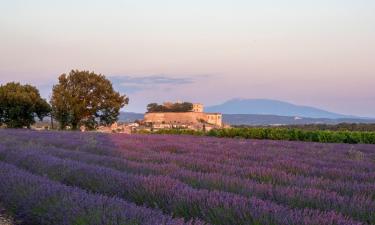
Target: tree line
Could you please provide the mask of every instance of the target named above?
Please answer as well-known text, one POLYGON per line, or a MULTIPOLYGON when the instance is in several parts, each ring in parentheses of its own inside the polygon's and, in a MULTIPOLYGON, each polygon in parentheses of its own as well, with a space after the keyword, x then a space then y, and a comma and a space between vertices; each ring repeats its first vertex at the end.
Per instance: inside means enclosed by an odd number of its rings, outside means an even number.
POLYGON ((151 103, 147 105, 147 112, 187 112, 192 111, 193 107, 193 104, 189 102, 184 102, 182 103, 175 103, 167 105, 160 105, 156 103, 151 103))
POLYGON ((375 131, 375 123, 341 123, 337 124, 315 124, 295 125, 290 125, 280 126, 283 128, 294 128, 306 130, 320 130, 341 131, 375 131))
POLYGON ((292 141, 318 142, 323 143, 338 143, 361 144, 375 144, 375 132, 349 131, 341 131, 319 130, 306 130, 295 128, 282 128, 276 127, 272 128, 271 127, 267 128, 231 128, 215 130, 212 130, 207 133, 208 136, 237 138, 256 139, 285 140, 292 141))
POLYGON ((38 89, 28 84, 24 85, 15 82, 11 82, 0 86, 0 126, 5 126, 8 128, 21 128, 25 127, 29 128, 34 123, 36 118, 41 120, 48 115, 53 119, 59 122, 59 129, 65 129, 70 128, 76 131, 80 126, 84 126, 88 129, 94 129, 101 125, 109 125, 117 121, 120 113, 120 109, 129 103, 129 99, 126 95, 122 95, 114 90, 112 83, 103 75, 87 71, 73 70, 68 74, 63 74, 59 76, 58 83, 53 86, 51 98, 49 102, 41 97, 38 89))
MULTIPOLYGON (((343 122, 345 123, 331 124, 309 124, 287 125, 283 125, 277 126, 278 128, 297 129, 313 131, 321 130, 334 131, 375 131, 375 123, 349 123, 343 122)), ((257 125, 235 125, 232 127, 239 128, 269 128, 273 126, 265 125, 261 126, 257 125)))
POLYGON ((366 144, 375 144, 375 132, 363 131, 341 131, 319 130, 306 130, 295 128, 265 127, 249 127, 247 128, 230 128, 214 129, 207 132, 182 129, 164 129, 153 132, 147 131, 141 131, 141 133, 159 134, 180 135, 186 135, 207 136, 225 138, 233 138, 256 139, 278 140, 311 142, 330 143, 366 144))

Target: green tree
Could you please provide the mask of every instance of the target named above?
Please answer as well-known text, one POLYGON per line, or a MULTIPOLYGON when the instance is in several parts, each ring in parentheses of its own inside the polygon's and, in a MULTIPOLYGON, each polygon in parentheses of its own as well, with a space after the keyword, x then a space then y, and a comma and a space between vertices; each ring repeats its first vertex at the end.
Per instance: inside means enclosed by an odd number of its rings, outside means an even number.
POLYGON ((78 129, 80 125, 84 125, 91 130, 100 125, 109 125, 117 121, 121 108, 128 104, 129 98, 115 91, 114 90, 111 82, 102 75, 87 71, 72 70, 69 75, 63 74, 59 77, 59 83, 53 87, 53 91, 51 99, 53 117, 59 122, 61 130, 69 126, 74 130, 78 129))
POLYGON ((11 82, 0 86, 0 125, 5 124, 9 128, 20 128, 25 127, 30 128, 31 125, 35 123, 35 118, 37 117, 41 120, 50 113, 51 109, 50 105, 40 96, 38 89, 30 85, 22 85, 18 83, 11 82))
POLYGON ((147 112, 187 112, 192 111, 193 107, 193 104, 189 102, 184 102, 182 103, 175 103, 171 105, 165 106, 167 105, 160 105, 156 103, 151 103, 147 105, 147 112))
POLYGON ((176 112, 187 112, 192 111, 193 107, 193 104, 189 102, 185 102, 181 103, 177 103, 173 104, 171 111, 176 112))
POLYGON ((162 110, 162 106, 157 104, 158 103, 151 103, 147 105, 147 112, 157 112, 162 110))

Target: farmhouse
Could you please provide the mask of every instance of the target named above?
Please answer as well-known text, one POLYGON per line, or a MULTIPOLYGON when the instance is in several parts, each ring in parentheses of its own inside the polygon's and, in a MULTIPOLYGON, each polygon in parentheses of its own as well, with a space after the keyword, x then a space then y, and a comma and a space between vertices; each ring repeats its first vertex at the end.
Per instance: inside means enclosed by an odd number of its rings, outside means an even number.
MULTIPOLYGON (((221 113, 205 113, 204 110, 203 104, 197 103, 193 103, 191 111, 181 112, 149 112, 145 114, 143 123, 150 124, 154 129, 177 128, 184 128, 197 130, 206 129, 219 128, 223 126, 221 113)), ((164 107, 168 107, 174 103, 167 102, 163 104, 164 107)))

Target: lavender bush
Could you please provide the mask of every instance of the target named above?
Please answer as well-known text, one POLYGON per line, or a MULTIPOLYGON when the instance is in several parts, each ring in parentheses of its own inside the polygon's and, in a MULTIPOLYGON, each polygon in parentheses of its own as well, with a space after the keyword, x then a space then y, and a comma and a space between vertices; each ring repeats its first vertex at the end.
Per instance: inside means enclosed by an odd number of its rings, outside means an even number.
POLYGON ((29 173, 19 169, 12 165, 0 162, 0 198, 2 202, 7 208, 11 210, 27 224, 69 225, 92 224, 120 225, 131 224, 186 224, 181 220, 175 220, 168 216, 164 215, 159 211, 137 206, 135 204, 126 202, 117 198, 109 197, 102 195, 98 195, 90 194, 80 189, 73 187, 69 187, 29 173))
POLYGON ((342 216, 333 212, 325 213, 312 210, 291 210, 273 203, 260 200, 256 198, 246 198, 223 192, 200 190, 196 190, 173 179, 162 176, 139 176, 122 173, 110 169, 87 165, 83 163, 64 160, 41 154, 37 151, 29 149, 28 151, 2 152, 0 154, 4 161, 12 163, 18 166, 29 170, 34 173, 47 176, 52 179, 74 186, 80 187, 95 192, 110 195, 114 195, 135 202, 140 205, 145 204, 151 207, 154 206, 162 209, 166 212, 180 217, 184 217, 188 219, 196 217, 202 218, 208 222, 218 224, 246 224, 246 221, 263 224, 305 224, 304 220, 308 219, 308 225, 312 222, 320 224, 336 224, 349 222, 342 216))
POLYGON ((310 143, 279 141, 222 139, 206 137, 160 135, 131 135, 61 132, 35 132, 19 130, 0 130, 0 160, 51 180, 100 195, 118 198, 138 205, 161 210, 165 217, 181 217, 186 221, 198 218, 212 224, 375 224, 375 145, 355 145, 310 143))
MULTIPOLYGON (((89 164, 98 165, 130 173, 149 175, 147 174, 165 175, 183 182, 197 188, 203 188, 211 190, 219 190, 236 193, 244 196, 260 198, 264 200, 271 200, 278 203, 286 204, 290 207, 297 208, 309 208, 325 210, 335 210, 359 219, 366 219, 373 220, 375 213, 375 204, 369 197, 363 196, 342 196, 335 192, 328 192, 318 189, 281 186, 259 183, 253 180, 237 178, 216 173, 202 173, 179 168, 169 164, 161 164, 142 163, 105 156, 100 156, 83 152, 71 151, 55 148, 40 148, 39 150, 46 154, 56 156, 60 158, 71 159, 89 164)), ((22 154, 17 153, 16 157, 21 157, 22 154)), ((35 155, 41 155, 37 151, 35 155)), ((27 150, 29 155, 31 150, 27 150)))

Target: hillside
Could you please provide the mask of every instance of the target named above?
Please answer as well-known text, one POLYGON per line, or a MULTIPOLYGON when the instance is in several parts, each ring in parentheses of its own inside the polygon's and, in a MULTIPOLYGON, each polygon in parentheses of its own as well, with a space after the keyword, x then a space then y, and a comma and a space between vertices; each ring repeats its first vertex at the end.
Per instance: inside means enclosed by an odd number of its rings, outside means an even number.
MULTIPOLYGON (((78 224, 118 225, 123 224, 156 225, 162 224, 177 225, 222 225, 245 224, 249 225, 270 224, 309 225, 346 225, 375 224, 375 211, 373 186, 375 165, 373 161, 375 154, 374 145, 330 144, 289 141, 228 138, 215 138, 203 136, 175 135, 142 135, 108 134, 89 132, 32 131, 24 129, 0 129, 0 181, 0 192, 1 206, 27 225, 57 225, 78 224)), ((268 138, 277 138, 282 136, 276 135, 268 138)))
MULTIPOLYGON (((375 119, 368 119, 346 118, 333 119, 321 118, 312 118, 300 117, 286 116, 270 115, 248 114, 223 114, 223 122, 227 124, 236 125, 288 125, 311 124, 327 124, 350 123, 375 123, 375 119)), ((144 113, 121 112, 119 122, 132 122, 136 120, 142 120, 144 116, 144 113)))
POLYGON ((119 122, 134 122, 136 120, 142 120, 144 118, 144 114, 142 113, 126 112, 121 112, 119 118, 119 122))
POLYGON ((288 116, 266 115, 242 114, 223 114, 223 119, 225 123, 233 125, 292 125, 315 124, 328 124, 351 123, 375 123, 375 119, 367 119, 345 118, 332 119, 326 118, 316 118, 296 117, 288 116))
POLYGON ((326 118, 330 119, 345 118, 353 118, 353 116, 344 115, 336 113, 331 112, 317 108, 306 106, 302 106, 293 104, 286 102, 276 100, 262 99, 233 99, 218 105, 206 107, 205 111, 210 112, 220 112, 224 114, 253 114, 266 115, 289 116, 293 116, 312 118, 326 118))

